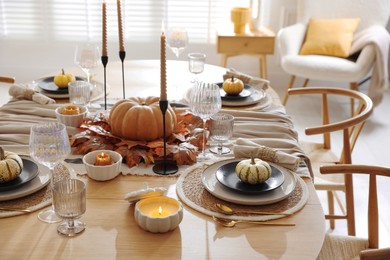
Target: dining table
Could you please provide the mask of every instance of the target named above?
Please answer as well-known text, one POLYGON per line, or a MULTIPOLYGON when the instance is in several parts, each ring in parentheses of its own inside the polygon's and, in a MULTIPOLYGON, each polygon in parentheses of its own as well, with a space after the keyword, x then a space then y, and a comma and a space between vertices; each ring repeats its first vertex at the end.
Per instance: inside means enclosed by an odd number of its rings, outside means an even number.
MULTIPOLYGON (((1 244, 0 259, 238 259, 315 259, 321 250, 325 235, 325 219, 322 207, 313 185, 308 162, 303 160, 295 170, 287 170, 276 162, 271 164, 292 178, 295 184, 289 196, 272 204, 256 206, 256 201, 251 205, 242 199, 244 206, 236 205, 238 208, 263 207, 267 210, 284 210, 287 214, 276 217, 247 214, 232 216, 224 216, 215 210, 215 202, 225 202, 219 196, 215 197, 204 186, 204 174, 214 163, 235 159, 233 152, 209 162, 199 162, 189 166, 179 166, 179 172, 168 176, 154 174, 150 167, 142 165, 131 168, 123 164, 122 173, 110 181, 96 181, 86 175, 83 165, 66 164, 62 170, 71 170, 73 175, 86 183, 86 212, 81 218, 86 224, 85 232, 73 237, 66 237, 57 233, 57 224, 48 224, 38 220, 37 215, 42 208, 50 206, 50 191, 43 195, 47 197, 39 207, 32 207, 32 212, 19 212, 16 208, 23 204, 17 204, 25 197, 1 201, 2 195, 0 190, 0 238, 1 244), (135 221, 135 202, 124 199, 130 193, 142 190, 146 188, 164 188, 167 196, 179 201, 183 208, 183 218, 178 227, 171 231, 162 233, 152 233, 141 228, 135 221), (214 221, 213 216, 234 219, 261 220, 265 223, 295 224, 293 226, 277 226, 240 223, 233 227, 225 227, 214 221), (1 210, 1 207, 8 207, 12 210, 1 210)), ((102 108, 107 104, 107 111, 117 101, 123 98, 123 82, 125 86, 125 98, 136 96, 160 96, 160 60, 126 60, 123 64, 119 61, 108 61, 105 78, 103 68, 97 69, 92 79, 96 87, 92 102, 102 108)), ((47 95, 57 102, 38 107, 50 111, 45 114, 34 114, 35 101, 15 99, 6 94, 11 84, 2 84, 0 89, 2 98, 7 97, 7 102, 0 109, 0 146, 24 155, 28 159, 28 127, 34 123, 50 121, 56 121, 54 110, 59 105, 69 102, 66 96, 47 95), (31 109, 28 120, 22 114, 31 109), (18 128, 10 129, 12 125, 18 125, 19 121, 23 121, 18 128)), ((261 106, 255 102, 238 106, 222 106, 221 112, 233 114, 237 119, 237 133, 230 142, 232 150, 237 139, 244 141, 249 138, 263 138, 263 130, 256 128, 262 125, 272 132, 278 132, 279 127, 267 127, 267 124, 279 124, 288 129, 279 136, 293 136, 288 142, 298 146, 297 135, 292 121, 281 104, 280 100, 271 83, 264 88, 268 101, 261 106), (247 129, 256 129, 248 132, 247 129)), ((173 104, 180 104, 193 84, 194 75, 188 71, 188 63, 185 61, 167 60, 168 100, 173 104)), ((204 72, 197 76, 198 80, 213 83, 221 82, 228 69, 206 63, 204 72)), ((24 85, 39 91, 38 79, 32 79, 24 85)), ((75 66, 66 70, 80 77, 84 77, 82 71, 75 66)), ((183 102, 178 109, 188 109, 183 102)), ((42 75, 42 79, 54 75, 42 75)), ((229 205, 235 206, 235 202, 229 201, 229 205)), ((48 170, 39 165, 41 171, 48 170)), ((69 129, 77 132, 81 129, 69 129)), ((35 193, 25 196, 33 197, 35 193)))

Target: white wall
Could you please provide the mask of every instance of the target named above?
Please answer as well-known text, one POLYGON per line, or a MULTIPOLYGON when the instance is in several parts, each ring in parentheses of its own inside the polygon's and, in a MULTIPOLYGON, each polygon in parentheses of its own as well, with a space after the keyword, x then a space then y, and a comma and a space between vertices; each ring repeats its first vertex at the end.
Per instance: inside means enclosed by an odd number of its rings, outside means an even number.
MULTIPOLYGON (((76 42, 56 43, 44 42, 30 42, 26 41, 20 42, 0 40, 0 75, 10 75, 15 76, 18 82, 26 82, 50 74, 60 71, 61 68, 74 66, 73 61, 73 55, 76 42)), ((265 22, 270 28, 276 32, 283 26, 287 25, 293 22, 295 13, 295 7, 297 0, 273 0, 268 2, 268 6, 266 7, 269 11, 264 18, 265 22)), ((159 59, 159 38, 156 42, 140 45, 129 43, 126 44, 127 59, 159 59)), ((284 90, 287 81, 287 75, 282 71, 278 62, 278 54, 267 56, 268 68, 268 77, 275 88, 284 90)), ((239 70, 254 76, 258 76, 259 70, 258 59, 248 56, 239 56, 228 59, 228 67, 233 67, 239 70)), ((200 51, 207 53, 207 62, 216 65, 220 65, 220 55, 216 53, 216 45, 202 45, 190 44, 185 53, 179 59, 185 60, 187 52, 200 51)), ((119 60, 117 49, 117 43, 113 42, 108 44, 108 51, 109 61, 119 60)), ((176 59, 172 53, 168 52, 167 59, 176 59)))

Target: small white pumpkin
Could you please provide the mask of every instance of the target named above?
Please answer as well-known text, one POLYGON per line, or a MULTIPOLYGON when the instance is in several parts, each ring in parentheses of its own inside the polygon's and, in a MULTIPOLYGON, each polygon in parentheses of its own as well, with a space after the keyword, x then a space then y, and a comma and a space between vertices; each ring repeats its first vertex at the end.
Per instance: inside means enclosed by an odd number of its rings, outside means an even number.
POLYGON ((254 159, 253 157, 250 159, 248 159, 240 161, 236 166, 235 171, 240 180, 246 183, 253 184, 259 184, 269 179, 271 175, 272 171, 270 165, 266 162, 260 159, 254 159))
POLYGON ((7 151, 4 151, 2 147, 0 147, 0 183, 3 183, 11 181, 18 177, 22 171, 23 167, 23 162, 21 158, 15 153, 7 151))

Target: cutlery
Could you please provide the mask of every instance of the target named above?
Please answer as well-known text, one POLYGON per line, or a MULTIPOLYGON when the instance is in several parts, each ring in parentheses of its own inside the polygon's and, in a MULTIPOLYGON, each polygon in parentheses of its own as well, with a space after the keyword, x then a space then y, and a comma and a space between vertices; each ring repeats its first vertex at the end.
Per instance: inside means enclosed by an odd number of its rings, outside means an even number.
POLYGON ((268 212, 258 211, 236 211, 229 207, 229 206, 222 204, 218 203, 216 204, 215 204, 219 212, 223 214, 230 215, 236 214, 239 213, 258 214, 259 215, 293 215, 289 213, 268 212))
POLYGON ((260 225, 279 226, 295 226, 295 224, 293 223, 277 223, 273 222, 255 221, 237 220, 231 220, 219 218, 213 216, 213 220, 218 223, 225 227, 234 227, 236 224, 241 223, 246 223, 260 225))
POLYGON ((64 161, 68 163, 79 164, 83 164, 83 162, 82 158, 68 158, 64 160, 64 161))
POLYGON ((14 208, 4 207, 0 207, 0 210, 5 211, 17 211, 21 212, 30 213, 32 212, 32 210, 19 208, 14 208))

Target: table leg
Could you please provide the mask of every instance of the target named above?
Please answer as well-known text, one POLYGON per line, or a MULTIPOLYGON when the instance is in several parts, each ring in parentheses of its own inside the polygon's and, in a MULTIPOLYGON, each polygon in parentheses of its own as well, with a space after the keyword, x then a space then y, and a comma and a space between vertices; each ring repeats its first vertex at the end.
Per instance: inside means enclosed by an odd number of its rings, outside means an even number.
POLYGON ((226 68, 227 66, 227 60, 229 56, 230 55, 224 54, 222 54, 221 61, 221 67, 222 67, 226 68))
POLYGON ((261 78, 266 79, 267 79, 267 72, 266 59, 266 55, 261 54, 260 56, 259 54, 259 64, 260 70, 259 74, 261 78))

